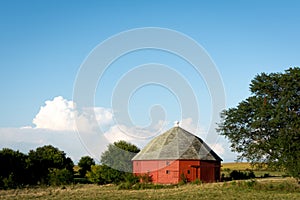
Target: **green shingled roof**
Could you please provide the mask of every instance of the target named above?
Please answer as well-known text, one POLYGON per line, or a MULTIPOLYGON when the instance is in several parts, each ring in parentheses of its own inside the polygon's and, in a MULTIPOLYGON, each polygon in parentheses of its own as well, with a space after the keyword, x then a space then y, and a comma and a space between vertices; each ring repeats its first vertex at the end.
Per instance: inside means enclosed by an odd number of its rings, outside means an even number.
POLYGON ((204 160, 219 161, 223 161, 203 140, 187 131, 179 127, 173 127, 164 133, 155 138, 146 145, 132 160, 169 160, 187 159, 204 160))

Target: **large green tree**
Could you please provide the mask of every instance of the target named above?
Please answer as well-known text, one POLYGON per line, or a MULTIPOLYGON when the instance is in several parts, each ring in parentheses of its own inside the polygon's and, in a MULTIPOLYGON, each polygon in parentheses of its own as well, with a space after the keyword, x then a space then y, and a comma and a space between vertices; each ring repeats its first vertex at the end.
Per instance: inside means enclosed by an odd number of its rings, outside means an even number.
POLYGON ((140 149, 134 145, 125 141, 122 141, 122 140, 108 145, 108 149, 104 152, 102 153, 101 158, 101 163, 117 170, 127 172, 132 172, 132 163, 131 159, 135 156, 134 155, 140 151, 140 149))
POLYGON ((101 158, 102 167, 101 170, 101 176, 105 183, 117 183, 125 180, 127 176, 130 176, 132 171, 132 163, 131 159, 135 156, 134 155, 140 151, 140 149, 136 146, 132 144, 125 141, 118 141, 108 145, 108 149, 104 152, 102 153, 101 158))
POLYGON ((256 76, 251 82, 250 86, 251 96, 239 103, 237 107, 230 108, 222 112, 221 116, 222 120, 219 125, 218 132, 226 137, 230 140, 232 150, 239 153, 238 159, 246 159, 254 163, 265 163, 270 166, 277 167, 284 169, 294 177, 300 178, 300 68, 296 67, 287 70, 283 73, 262 73, 256 76))
POLYGON ((95 165, 95 161, 89 156, 85 156, 81 157, 81 158, 78 163, 79 168, 80 166, 79 173, 81 177, 85 177, 87 172, 91 170, 91 166, 94 165, 95 165))
POLYGON ((74 165, 72 160, 68 157, 66 157, 66 154, 58 149, 50 145, 46 145, 42 147, 39 147, 35 150, 30 150, 30 151, 28 155, 28 167, 31 178, 31 184, 35 184, 39 183, 44 184, 49 184, 50 175, 54 172, 57 173, 57 170, 60 170, 65 169, 71 173, 72 175, 73 173, 73 167, 74 165))

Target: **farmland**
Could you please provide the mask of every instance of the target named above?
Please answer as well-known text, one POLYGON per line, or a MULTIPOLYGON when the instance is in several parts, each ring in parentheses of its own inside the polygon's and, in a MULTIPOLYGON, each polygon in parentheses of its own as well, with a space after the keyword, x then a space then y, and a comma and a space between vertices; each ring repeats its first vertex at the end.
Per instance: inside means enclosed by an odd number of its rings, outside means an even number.
POLYGON ((273 177, 276 176, 276 177, 285 175, 285 172, 281 171, 274 170, 272 169, 268 169, 266 166, 258 169, 257 167, 254 167, 249 164, 251 163, 243 162, 234 162, 230 163, 222 163, 222 169, 221 167, 222 172, 220 173, 229 174, 227 173, 234 170, 238 170, 243 172, 252 170, 255 173, 256 177, 262 177, 266 175, 273 177))

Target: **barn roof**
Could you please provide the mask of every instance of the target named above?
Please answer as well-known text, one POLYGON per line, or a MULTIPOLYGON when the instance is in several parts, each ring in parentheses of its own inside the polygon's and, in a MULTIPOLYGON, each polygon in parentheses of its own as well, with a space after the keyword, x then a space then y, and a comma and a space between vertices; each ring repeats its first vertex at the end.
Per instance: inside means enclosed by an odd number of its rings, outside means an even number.
POLYGON ((174 160, 183 159, 202 160, 219 161, 223 161, 202 139, 185 130, 180 127, 173 127, 164 133, 155 138, 146 145, 132 160, 174 160))

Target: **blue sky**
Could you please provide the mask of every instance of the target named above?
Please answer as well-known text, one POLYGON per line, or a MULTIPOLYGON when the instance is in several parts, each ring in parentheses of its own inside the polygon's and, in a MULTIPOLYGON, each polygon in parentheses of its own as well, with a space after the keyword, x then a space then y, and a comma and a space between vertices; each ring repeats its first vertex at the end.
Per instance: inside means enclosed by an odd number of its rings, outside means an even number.
MULTIPOLYGON (((300 5, 299 1, 192 1, 139 1, 135 0, 121 1, 7 1, 0 1, 0 87, 2 95, 0 107, 1 111, 0 120, 1 133, 7 135, 4 131, 8 128, 15 130, 25 126, 34 127, 33 120, 40 111, 41 106, 45 106, 45 102, 61 96, 66 100, 71 101, 75 79, 82 62, 97 45, 112 36, 126 30, 145 27, 158 27, 171 29, 182 33, 192 38, 206 50, 215 63, 222 78, 225 89, 227 107, 231 107, 250 95, 248 87, 251 80, 255 75, 261 72, 280 72, 292 66, 299 66, 300 38, 300 15, 299 11, 300 5)), ((105 87, 99 86, 96 92, 95 101, 95 106, 107 108, 111 108, 110 99, 114 85, 124 73, 139 64, 155 61, 168 64, 172 66, 190 81, 192 88, 196 91, 202 117, 210 116, 209 103, 209 94, 201 77, 196 76, 193 71, 186 68, 187 64, 172 55, 155 51, 145 51, 122 57, 117 61, 104 79, 105 87)), ((163 88, 153 86, 136 93, 129 104, 129 110, 132 117, 139 125, 145 125, 149 123, 148 109, 152 104, 164 104, 168 113, 167 121, 171 122, 181 116, 174 96, 163 88)), ((1 142, 0 147, 9 146, 22 149, 22 141, 16 145, 11 138, 10 143, 1 142)), ((207 128, 209 121, 204 119, 203 126, 207 128)), ((228 160, 233 160, 232 156, 228 156, 228 160)), ((18 134, 23 131, 17 130, 18 134)))

